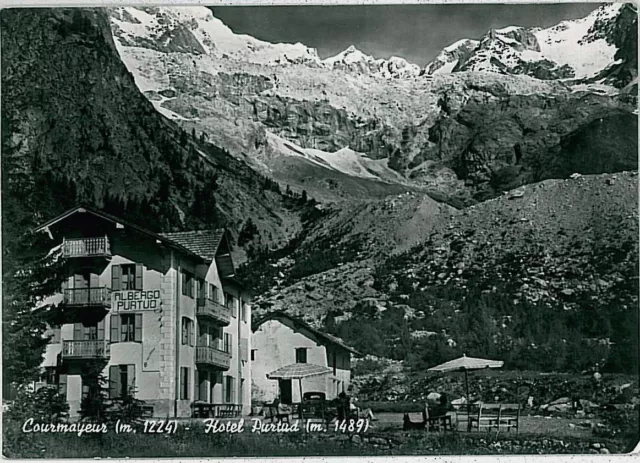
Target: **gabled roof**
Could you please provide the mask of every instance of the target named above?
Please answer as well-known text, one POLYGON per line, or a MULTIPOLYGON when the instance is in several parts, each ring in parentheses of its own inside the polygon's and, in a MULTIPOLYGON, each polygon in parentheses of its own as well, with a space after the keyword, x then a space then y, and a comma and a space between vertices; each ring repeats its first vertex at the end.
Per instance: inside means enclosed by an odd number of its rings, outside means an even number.
POLYGON ((318 338, 326 343, 342 348, 357 356, 361 356, 364 355, 345 343, 342 339, 319 330, 298 318, 281 311, 273 311, 268 313, 263 317, 255 321, 252 325, 252 331, 255 332, 265 321, 274 320, 286 319, 290 321, 294 324, 294 327, 300 327, 305 329, 310 332, 318 338))
POLYGON ((194 231, 167 233, 160 233, 160 235, 188 249, 194 253, 200 256, 204 259, 210 261, 214 259, 222 241, 226 233, 224 229, 218 229, 214 230, 194 231))
POLYGON ((165 233, 156 233, 134 224, 128 221, 105 212, 83 205, 79 205, 61 214, 35 229, 36 232, 43 231, 77 213, 88 213, 107 221, 127 227, 139 233, 150 237, 190 256, 206 262, 210 262, 223 239, 225 232, 224 230, 217 230, 201 232, 165 233), (211 239, 211 243, 206 243, 206 239, 211 239))

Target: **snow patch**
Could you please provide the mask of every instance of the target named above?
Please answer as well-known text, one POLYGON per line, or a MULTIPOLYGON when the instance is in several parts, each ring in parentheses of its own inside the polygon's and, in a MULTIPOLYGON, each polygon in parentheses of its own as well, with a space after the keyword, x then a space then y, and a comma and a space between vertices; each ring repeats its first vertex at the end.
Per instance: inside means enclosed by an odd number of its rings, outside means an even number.
POLYGON ((386 182, 391 178, 397 181, 402 182, 402 177, 388 167, 388 159, 374 160, 369 158, 364 154, 354 151, 349 148, 344 148, 332 153, 316 149, 303 148, 270 132, 267 132, 267 142, 273 150, 284 155, 301 157, 319 166, 331 169, 351 176, 386 182))

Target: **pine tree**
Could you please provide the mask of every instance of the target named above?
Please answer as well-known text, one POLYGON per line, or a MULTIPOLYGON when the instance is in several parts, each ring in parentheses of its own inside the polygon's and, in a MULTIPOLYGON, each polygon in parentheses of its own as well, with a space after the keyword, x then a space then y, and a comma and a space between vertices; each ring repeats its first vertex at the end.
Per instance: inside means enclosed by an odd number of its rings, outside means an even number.
POLYGON ((87 394, 82 399, 79 413, 82 419, 94 423, 107 423, 113 420, 114 417, 109 413, 113 403, 109 397, 109 384, 108 379, 104 376, 103 371, 106 365, 106 361, 96 359, 86 365, 82 374, 82 385, 87 387, 87 394))
POLYGON ((59 289, 64 279, 63 262, 59 257, 59 252, 49 254, 51 242, 45 234, 37 234, 27 233, 5 248, 3 263, 3 359, 3 370, 6 381, 24 385, 39 378, 42 356, 49 340, 44 336, 47 325, 56 314, 56 310, 50 310, 46 307, 36 308, 39 300, 52 295, 59 289))

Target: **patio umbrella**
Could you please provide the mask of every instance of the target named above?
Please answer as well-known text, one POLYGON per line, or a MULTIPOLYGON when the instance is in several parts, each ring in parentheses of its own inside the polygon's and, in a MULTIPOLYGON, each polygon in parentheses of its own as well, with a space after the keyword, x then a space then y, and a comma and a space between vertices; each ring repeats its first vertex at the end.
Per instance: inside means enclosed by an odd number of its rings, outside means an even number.
POLYGON ((296 363, 282 367, 266 375, 268 379, 299 379, 300 397, 302 403, 303 390, 302 392, 302 379, 315 376, 329 374, 333 371, 326 367, 305 363, 296 363))
POLYGON ((445 373, 450 372, 463 371, 465 375, 465 387, 467 406, 468 413, 470 405, 468 379, 468 371, 476 370, 480 370, 488 368, 501 368, 505 362, 501 361, 469 357, 468 357, 464 355, 461 357, 433 367, 428 370, 429 371, 445 373))

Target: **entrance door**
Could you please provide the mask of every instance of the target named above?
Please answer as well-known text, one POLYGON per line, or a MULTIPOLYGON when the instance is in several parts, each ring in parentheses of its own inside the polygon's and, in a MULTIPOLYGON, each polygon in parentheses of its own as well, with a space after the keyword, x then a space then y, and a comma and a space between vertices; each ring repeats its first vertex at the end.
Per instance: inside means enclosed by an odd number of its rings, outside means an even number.
POLYGON ((279 380, 280 396, 280 400, 282 404, 288 404, 288 405, 292 404, 292 380, 279 380))

